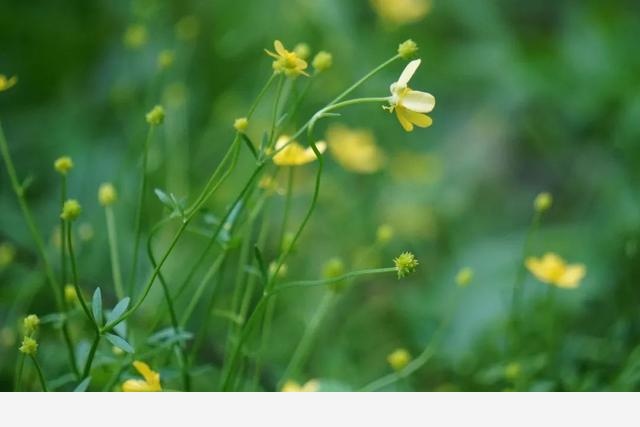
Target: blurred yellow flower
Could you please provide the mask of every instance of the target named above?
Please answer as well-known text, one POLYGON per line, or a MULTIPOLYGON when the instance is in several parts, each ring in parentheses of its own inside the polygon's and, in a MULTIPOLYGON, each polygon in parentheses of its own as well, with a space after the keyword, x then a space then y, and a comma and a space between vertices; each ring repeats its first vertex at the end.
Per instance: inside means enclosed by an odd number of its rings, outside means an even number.
POLYGON ((371 0, 373 8, 380 17, 386 22, 396 25, 402 25, 416 22, 422 19, 431 10, 432 4, 431 0, 371 0))
POLYGON ((411 355, 405 348, 400 348, 395 350, 387 356, 387 360, 389 364, 393 369, 397 371, 402 369, 407 366, 411 359, 411 355))
POLYGON ((333 58, 331 53, 324 51, 319 51, 313 59, 312 64, 316 72, 321 72, 326 70, 330 68, 333 64, 333 58))
POLYGON ((457 285, 461 287, 465 287, 469 284, 470 284, 473 279, 474 273, 472 269, 468 267, 463 267, 457 274, 455 280, 457 285))
MULTIPOLYGON (((315 153, 311 147, 303 148, 300 144, 295 141, 289 142, 290 138, 287 136, 283 135, 278 138, 275 146, 276 150, 280 150, 273 156, 273 162, 279 166, 300 166, 311 162, 317 159, 315 153)), ((326 150, 326 143, 323 141, 319 141, 315 143, 319 152, 322 153, 326 150)))
POLYGON ((62 211, 60 215, 60 218, 67 221, 72 221, 76 219, 80 215, 82 210, 81 206, 77 200, 73 199, 69 199, 64 202, 62 211))
POLYGON ((9 78, 3 74, 0 74, 0 92, 7 90, 11 88, 16 85, 18 80, 17 76, 13 76, 9 78))
POLYGON ((23 319, 23 326, 24 334, 30 336, 37 331, 38 328, 40 324, 40 320, 38 316, 34 314, 30 314, 23 319))
POLYGON ((183 41, 187 41, 194 40, 198 35, 200 27, 200 24, 197 17, 192 15, 187 15, 179 20, 175 25, 175 29, 177 38, 183 41))
POLYGON ((38 347, 38 344, 36 340, 26 335, 23 339, 21 346, 19 347, 19 351, 26 355, 35 355, 37 351, 38 347))
POLYGON ((404 277, 414 272, 419 264, 417 259, 412 252, 402 252, 398 257, 393 260, 399 279, 404 277))
POLYGON ((275 53, 265 49, 266 53, 274 58, 273 68, 276 73, 283 73, 289 77, 296 77, 299 75, 303 75, 308 76, 308 74, 304 71, 308 65, 306 61, 301 58, 294 52, 287 51, 278 39, 274 43, 275 53))
POLYGON ((553 200, 552 195, 547 192, 542 192, 537 195, 534 201, 534 208, 536 211, 541 213, 547 211, 552 206, 553 200))
POLYGON ((71 305, 75 304, 78 300, 77 292, 73 284, 66 284, 64 287, 64 298, 66 302, 70 305, 71 305))
POLYGON ((15 248, 12 244, 7 242, 2 242, 4 243, 0 243, 0 270, 12 263, 15 257, 16 252, 15 248))
POLYGON ((112 184, 107 182, 100 185, 98 192, 98 199, 100 204, 105 207, 110 205, 114 203, 117 199, 117 193, 114 186, 112 184))
POLYGON ((378 228, 376 232, 376 241, 381 244, 385 244, 389 242, 393 238, 394 234, 394 230, 392 226, 388 224, 381 224, 378 228))
POLYGON ((159 125, 163 123, 165 117, 165 113, 164 109, 162 105, 155 105, 145 116, 147 123, 151 125, 155 126, 159 125))
POLYGON ((311 50, 308 44, 304 43, 298 43, 294 48, 293 52, 300 58, 304 60, 305 60, 310 56, 311 52, 311 50))
POLYGON ((124 382, 122 386, 122 391, 127 392, 153 392, 162 391, 160 380, 160 374, 150 369, 150 368, 146 363, 139 361, 134 361, 133 365, 137 371, 141 374, 144 379, 143 380, 137 379, 130 379, 124 382))
POLYGON ((240 133, 244 133, 247 129, 249 125, 249 121, 246 117, 236 118, 233 125, 235 130, 240 133))
POLYGON ((126 47, 133 49, 137 49, 141 47, 147 43, 148 36, 146 27, 141 24, 131 24, 126 30, 123 37, 123 41, 126 47))
POLYGON ((54 169, 58 172, 63 175, 65 175, 72 169, 74 165, 72 160, 71 157, 67 156, 62 156, 55 160, 54 165, 54 169))
POLYGON ((545 283, 554 285, 560 288, 577 288, 586 273, 586 267, 582 264, 567 264, 566 261, 554 253, 546 253, 542 258, 528 257, 525 262, 526 268, 539 280, 545 283))
POLYGON ((158 54, 157 61, 158 68, 161 70, 165 70, 169 68, 173 65, 175 59, 175 55, 174 51, 166 49, 167 50, 163 50, 158 54))
POLYGON ((317 392, 319 389, 319 384, 317 380, 311 380, 306 383, 302 386, 298 383, 294 381, 288 380, 283 386, 281 392, 317 392))
POLYGON ((332 125, 327 132, 327 138, 330 151, 332 155, 340 165, 346 169, 357 173, 368 174, 373 173, 379 170, 384 166, 385 160, 385 156, 376 144, 372 132, 362 129, 350 129, 341 125, 332 125))
POLYGON ((398 80, 390 85, 390 90, 392 95, 389 101, 390 107, 384 107, 391 112, 395 111, 398 119, 402 127, 408 132, 413 130, 414 125, 425 128, 431 126, 433 120, 425 114, 432 111, 435 106, 435 97, 429 93, 411 90, 407 85, 421 63, 420 59, 409 62, 401 74, 398 80))

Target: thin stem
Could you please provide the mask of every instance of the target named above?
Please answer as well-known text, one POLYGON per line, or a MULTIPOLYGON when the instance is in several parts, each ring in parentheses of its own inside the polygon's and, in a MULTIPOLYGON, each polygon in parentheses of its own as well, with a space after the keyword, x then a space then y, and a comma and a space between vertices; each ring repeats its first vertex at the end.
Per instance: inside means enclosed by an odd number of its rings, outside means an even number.
POLYGON ((397 267, 388 267, 386 268, 368 269, 349 272, 340 276, 325 279, 298 281, 288 282, 275 287, 271 292, 271 294, 277 294, 284 290, 292 288, 305 288, 321 286, 325 286, 331 284, 340 282, 352 278, 361 276, 377 274, 393 272, 397 272, 397 267))
POLYGON ((273 106, 271 127, 267 146, 270 150, 275 142, 275 138, 278 113, 280 99, 282 94, 282 90, 285 78, 283 74, 279 79, 273 106))
POLYGON ((260 101, 274 80, 276 76, 275 72, 271 75, 266 83, 259 93, 249 109, 248 113, 247 114, 247 119, 250 119, 258 105, 260 101))
POLYGON ((94 326, 98 327, 94 318, 90 311, 87 303, 84 298, 84 296, 79 286, 77 270, 77 265, 75 255, 73 248, 72 237, 72 221, 66 221, 67 240, 66 238, 69 251, 69 256, 71 263, 72 280, 78 299, 85 314, 89 320, 94 326))
POLYGON ((358 87, 387 66, 395 61, 401 57, 399 55, 395 55, 395 56, 386 61, 378 66, 368 73, 355 83, 339 95, 333 100, 328 104, 331 105, 336 104, 347 96, 358 87))
POLYGON ((22 352, 19 355, 17 371, 15 381, 14 391, 18 392, 21 388, 22 382, 22 378, 24 367, 25 360, 25 356, 22 352))
POLYGON ((42 370, 38 361, 35 355, 30 356, 33 362, 37 372, 38 376, 42 389, 42 391, 47 392, 48 390, 44 376, 42 370))
POLYGON ((142 221, 142 213, 147 184, 147 174, 148 150, 155 127, 155 125, 149 125, 146 139, 143 148, 143 156, 140 187, 136 211, 135 222, 135 228, 134 247, 132 264, 128 284, 128 294, 133 294, 134 283, 136 279, 139 247, 141 235, 142 221))
POLYGON ((529 252, 533 235, 538 228, 542 214, 536 210, 534 214, 531 222, 527 230, 523 244, 521 255, 519 261, 517 272, 513 288, 511 312, 511 322, 514 326, 517 321, 518 311, 522 295, 522 291, 526 270, 524 264, 527 256, 529 252))
POLYGON ((295 167, 292 166, 288 167, 288 172, 287 185, 284 205, 283 220, 282 220, 280 236, 278 240, 278 250, 281 250, 284 241, 284 237, 286 233, 287 224, 291 206, 291 202, 293 189, 293 180, 295 171, 295 167))
POLYGON ((112 270, 112 274, 116 295, 119 300, 123 299, 125 295, 124 290, 121 273, 118 248, 116 227, 113 209, 110 205, 105 207, 105 213, 109 245, 112 270))
MULTIPOLYGON (((61 283, 64 287, 67 281, 67 266, 66 257, 65 228, 65 219, 60 218, 59 222, 61 241, 60 255, 61 255, 60 263, 61 273, 61 283)), ((67 179, 65 174, 61 174, 61 194, 60 211, 62 211, 64 204, 67 199, 67 179)))
POLYGON ((97 332, 89 352, 87 358, 83 372, 83 378, 87 378, 89 376, 98 345, 100 341, 101 335, 99 332, 97 332))

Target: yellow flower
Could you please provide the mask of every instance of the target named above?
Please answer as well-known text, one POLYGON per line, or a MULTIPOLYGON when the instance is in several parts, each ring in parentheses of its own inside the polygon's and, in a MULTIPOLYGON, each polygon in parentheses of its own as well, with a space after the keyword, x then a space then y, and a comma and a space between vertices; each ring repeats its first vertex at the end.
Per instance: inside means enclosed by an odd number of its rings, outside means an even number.
POLYGON ((358 173, 367 174, 374 173, 382 168, 385 162, 385 156, 375 143, 374 136, 370 131, 361 129, 352 129, 339 125, 332 125, 327 132, 327 138, 330 151, 332 155, 341 166, 348 170, 358 173))
POLYGON ((153 392, 162 391, 160 380, 160 374, 150 369, 150 368, 146 363, 139 361, 134 361, 133 365, 137 371, 141 374, 144 379, 130 379, 124 382, 122 386, 122 392, 153 392))
POLYGON ((156 126, 163 123, 165 117, 165 113, 164 108, 160 105, 155 105, 146 115, 145 117, 148 124, 156 126))
POLYGON ((16 251, 15 247, 12 244, 3 242, 4 243, 0 243, 0 270, 12 263, 15 257, 16 251))
POLYGON ((147 43, 148 36, 146 27, 140 24, 133 24, 127 28, 123 37, 123 41, 126 47, 133 49, 137 49, 141 47, 147 43))
POLYGON ((395 111, 398 119, 403 128, 408 132, 412 131, 414 125, 425 128, 431 126, 433 120, 424 113, 431 112, 435 106, 435 100, 434 96, 426 92, 414 91, 407 86, 409 81, 416 71, 422 61, 420 59, 409 62, 401 74, 398 80, 389 86, 392 95, 389 100, 390 106, 385 108, 391 112, 395 111))
POLYGON ((38 316, 34 314, 30 314, 23 319, 23 324, 24 334, 29 336, 33 334, 38 328, 40 324, 40 320, 38 316))
POLYGON ((63 156, 55 160, 54 165, 55 170, 60 173, 60 174, 65 175, 72 169, 74 165, 72 159, 68 156, 63 156))
POLYGON ((236 118, 233 125, 235 130, 240 133, 245 133, 248 127, 249 123, 248 119, 246 117, 236 118))
POLYGON ((98 199, 100 204, 105 207, 110 205, 114 203, 117 199, 117 193, 114 187, 111 183, 104 183, 100 185, 98 192, 98 199))
POLYGON ((175 53, 171 50, 162 50, 158 55, 157 59, 158 69, 165 70, 169 68, 173 65, 175 58, 175 53))
POLYGON ((582 264, 567 264, 566 261, 554 253, 546 253, 542 258, 528 257, 525 262, 526 268, 539 280, 545 283, 554 285, 560 288, 565 288, 569 289, 578 287, 586 272, 586 267, 582 264))
MULTIPOLYGON (((278 152, 273 157, 273 162, 279 166, 300 166, 311 162, 317 159, 315 153, 311 147, 303 148, 300 144, 295 141, 289 142, 290 138, 288 136, 282 135, 277 140, 275 147, 278 152)), ((326 144, 323 140, 315 143, 319 152, 322 153, 326 150, 326 144)))
POLYGON ((36 340, 26 335, 23 339, 21 346, 19 347, 19 351, 27 355, 35 355, 37 351, 38 347, 38 344, 36 340))
POLYGON ((400 348, 395 350, 387 356, 387 360, 389 364, 393 369, 397 371, 402 369, 407 366, 411 359, 411 355, 405 348, 400 348))
POLYGON ((455 280, 457 285, 461 287, 466 287, 473 279, 474 273, 472 269, 468 267, 467 267, 460 269, 456 276, 455 280))
POLYGON ((306 383, 302 386, 298 383, 289 379, 283 386, 281 392, 315 392, 319 390, 319 384, 317 380, 311 380, 306 383))
POLYGON ((7 90, 11 88, 16 85, 18 80, 17 76, 13 76, 9 78, 3 74, 0 74, 0 92, 7 90))
POLYGON ((431 0, 371 0, 373 8, 380 17, 385 21, 391 24, 398 25, 413 23, 422 19, 430 10, 432 5, 431 0))
POLYGON ((64 202, 63 207, 62 214, 61 212, 60 218, 67 221, 72 221, 76 219, 81 213, 82 209, 78 201, 74 199, 69 199, 64 202))
POLYGON ((398 278, 402 278, 415 271, 419 263, 415 256, 410 252, 402 252, 398 257, 393 260, 397 270, 398 278))
POLYGON ((266 53, 276 59, 273 63, 273 68, 276 73, 283 73, 289 77, 296 77, 299 75, 309 76, 304 70, 307 68, 307 62, 301 58, 294 52, 287 51, 278 39, 274 43, 275 53, 265 49, 266 53))
POLYGON ((398 55, 404 59, 411 59, 415 54, 419 50, 417 45, 412 39, 408 39, 400 44, 397 51, 398 55))
POLYGON ((547 192, 542 192, 537 195, 534 201, 534 209, 538 212, 542 213, 548 210, 552 206, 553 200, 552 195, 547 192))

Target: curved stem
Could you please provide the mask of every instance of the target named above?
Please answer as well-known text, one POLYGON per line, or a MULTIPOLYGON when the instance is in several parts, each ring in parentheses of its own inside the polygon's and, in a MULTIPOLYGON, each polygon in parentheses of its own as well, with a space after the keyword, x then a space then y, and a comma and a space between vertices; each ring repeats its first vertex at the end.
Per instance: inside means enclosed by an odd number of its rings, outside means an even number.
POLYGON ((336 104, 347 96, 358 87, 361 85, 384 68, 400 58, 399 54, 395 56, 384 62, 372 70, 351 86, 348 88, 328 104, 331 105, 336 104))
POLYGON ((397 272, 397 267, 389 267, 387 268, 369 269, 350 272, 336 277, 326 279, 310 280, 288 282, 274 288, 271 292, 271 294, 277 294, 284 290, 292 288, 306 288, 311 287, 324 286, 360 276, 378 274, 382 273, 397 272))

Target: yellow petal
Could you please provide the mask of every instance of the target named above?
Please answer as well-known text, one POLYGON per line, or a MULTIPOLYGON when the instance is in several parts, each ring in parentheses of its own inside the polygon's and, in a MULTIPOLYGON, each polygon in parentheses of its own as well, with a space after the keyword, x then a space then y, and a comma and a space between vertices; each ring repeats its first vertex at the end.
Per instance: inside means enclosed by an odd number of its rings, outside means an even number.
POLYGON ((546 272, 542 263, 540 260, 534 257, 528 257, 525 261, 525 265, 528 270, 539 280, 548 283, 549 281, 546 272))
POLYGON ((567 266, 564 272, 557 281, 557 286, 565 288, 577 288, 582 280, 586 273, 586 267, 581 264, 576 264, 567 266))
POLYGON ((149 385, 146 381, 133 379, 129 379, 123 383, 122 388, 122 392, 148 392, 153 391, 149 385))
POLYGON ((425 114, 420 113, 412 111, 407 109, 404 114, 407 119, 412 123, 420 127, 424 128, 428 127, 432 125, 432 119, 425 114))
POLYGON ((279 40, 275 40, 274 43, 274 47, 278 55, 282 56, 286 55, 287 51, 279 40))
POLYGON ((403 106, 410 110, 420 113, 427 113, 433 110, 435 106, 435 100, 434 96, 428 93, 424 92, 411 90, 407 94, 402 97, 400 102, 402 106, 403 106))
POLYGON ((405 131, 410 132, 413 130, 413 125, 410 120, 406 117, 407 110, 400 106, 397 106, 395 109, 396 115, 401 125, 405 131))
POLYGON ((302 391, 302 389, 299 384, 294 381, 288 380, 283 386, 281 391, 284 392, 298 392, 302 391))
POLYGON ((139 361, 134 361, 133 364, 136 369, 143 377, 147 383, 149 387, 153 389, 148 391, 158 391, 161 389, 160 384, 160 374, 150 369, 150 368, 146 363, 139 361))
POLYGON ((421 63, 420 59, 409 62, 401 74, 397 82, 398 86, 406 86, 409 81, 412 77, 421 63))
POLYGON ((281 58, 276 54, 266 49, 263 50, 270 56, 276 59, 277 59, 281 58))

